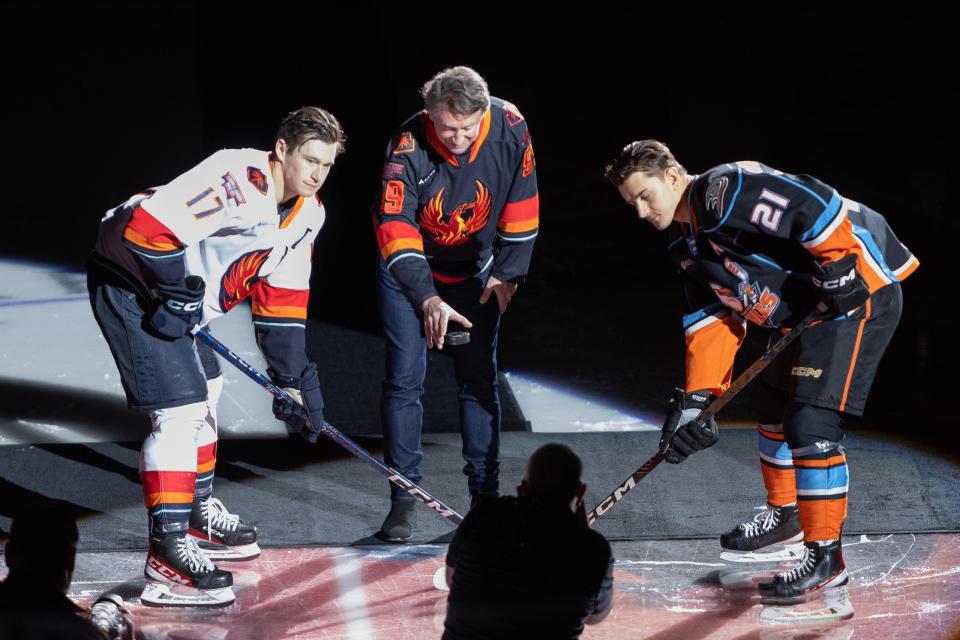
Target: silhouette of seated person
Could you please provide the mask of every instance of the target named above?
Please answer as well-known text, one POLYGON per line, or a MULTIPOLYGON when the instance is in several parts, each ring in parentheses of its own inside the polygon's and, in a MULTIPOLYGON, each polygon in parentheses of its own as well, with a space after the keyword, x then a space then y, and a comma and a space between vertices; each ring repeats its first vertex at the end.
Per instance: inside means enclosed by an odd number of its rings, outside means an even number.
POLYGON ((0 584, 0 637, 4 640, 61 640, 104 640, 107 636, 91 623, 88 611, 74 604, 66 595, 72 580, 79 534, 75 521, 65 512, 50 508, 33 508, 19 512, 14 519, 4 551, 4 558, 9 571, 7 578, 0 584))
POLYGON ((581 482, 582 462, 567 445, 552 443, 540 447, 529 459, 525 478, 517 488, 518 497, 490 497, 473 507, 457 530, 448 550, 446 576, 450 588, 443 640, 482 639, 555 639, 578 638, 586 624, 595 624, 604 619, 611 609, 613 558, 609 543, 601 534, 587 527, 582 501, 586 486, 581 482))

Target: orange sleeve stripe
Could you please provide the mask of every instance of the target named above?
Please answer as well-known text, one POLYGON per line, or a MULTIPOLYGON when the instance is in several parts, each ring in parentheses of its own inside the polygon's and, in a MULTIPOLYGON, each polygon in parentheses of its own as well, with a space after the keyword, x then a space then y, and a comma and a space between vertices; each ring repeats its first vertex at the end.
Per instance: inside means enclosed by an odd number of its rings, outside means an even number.
POLYGON ((537 229, 539 226, 539 218, 535 218, 527 221, 515 222, 506 222, 500 221, 498 224, 498 228, 505 233, 514 233, 531 231, 537 229))
POLYGON ((376 228, 378 244, 381 248, 393 241, 402 238, 421 238, 419 230, 408 222, 392 221, 381 224, 376 228))
POLYGON ((294 318, 306 320, 307 316, 307 308, 304 306, 281 306, 267 305, 260 302, 254 301, 251 306, 253 315, 278 318, 294 318))
POLYGON ((384 259, 388 258, 392 254, 404 249, 414 249, 423 253, 423 245, 421 237, 415 238, 403 238, 392 241, 382 247, 381 252, 384 259))
POLYGON ((499 219, 500 226, 506 223, 526 222, 532 220, 537 220, 539 215, 539 194, 536 194, 530 198, 517 202, 511 202, 506 204, 501 213, 499 219))
POLYGON ((132 215, 124 231, 124 238, 130 242, 144 248, 156 251, 169 251, 179 249, 183 246, 174 233, 140 206, 137 206, 132 215))
POLYGON ((846 459, 842 454, 825 459, 811 459, 795 458, 793 462, 794 466, 800 468, 823 468, 843 464, 846 459))
POLYGON ((902 271, 896 274, 899 280, 903 280, 910 276, 919 266, 919 261, 915 257, 911 257, 911 259, 906 268, 902 271))
POLYGON ((693 333, 687 335, 686 370, 686 389, 690 390, 709 389, 716 394, 722 394, 730 385, 735 355, 745 335, 745 328, 738 322, 728 316, 718 321, 712 322, 693 333))
POLYGON ((857 256, 857 268, 871 293, 888 284, 888 280, 876 272, 870 262, 864 256, 864 251, 853 233, 852 225, 849 219, 844 219, 827 239, 808 249, 822 264, 835 261, 851 253, 857 256))

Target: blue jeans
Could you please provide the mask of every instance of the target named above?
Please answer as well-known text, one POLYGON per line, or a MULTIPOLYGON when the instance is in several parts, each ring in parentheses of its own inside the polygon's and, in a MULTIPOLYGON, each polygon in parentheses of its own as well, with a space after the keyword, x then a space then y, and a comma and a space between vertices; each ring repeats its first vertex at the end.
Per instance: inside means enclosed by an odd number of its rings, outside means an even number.
MULTIPOLYGON (((485 283, 477 277, 451 286, 434 282, 442 299, 473 323, 468 345, 446 346, 445 351, 453 354, 460 409, 459 413, 465 473, 470 493, 492 494, 497 492, 499 484, 499 450, 500 406, 498 390, 496 353, 500 316, 495 296, 482 305, 478 302, 485 283)), ((422 459, 421 436, 423 410, 420 399, 423 394, 427 362, 427 349, 423 331, 421 310, 414 308, 382 261, 378 259, 377 288, 378 301, 386 342, 386 376, 382 385, 381 418, 386 450, 384 461, 417 485, 423 479, 418 467, 422 459)), ((414 499, 407 493, 391 483, 391 499, 414 499)), ((447 330, 457 331, 462 327, 453 321, 447 330)))

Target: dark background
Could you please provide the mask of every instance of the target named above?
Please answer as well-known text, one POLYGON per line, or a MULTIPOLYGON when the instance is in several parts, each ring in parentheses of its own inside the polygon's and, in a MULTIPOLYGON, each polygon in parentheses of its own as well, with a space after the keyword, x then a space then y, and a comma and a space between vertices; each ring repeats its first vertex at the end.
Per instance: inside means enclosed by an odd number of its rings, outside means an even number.
MULTIPOLYGON (((541 193, 541 231, 530 276, 504 319, 500 365, 605 397, 629 410, 658 414, 682 369, 681 295, 667 258, 663 238, 637 219, 602 178, 602 168, 627 141, 650 137, 664 140, 692 173, 728 161, 753 159, 791 173, 809 173, 885 214, 899 237, 921 260, 921 269, 905 283, 905 315, 880 370, 865 422, 877 427, 950 439, 951 377, 958 352, 948 325, 956 222, 952 193, 957 139, 956 11, 905 8, 899 14, 817 8, 731 10, 727 2, 706 10, 686 5, 594 3, 590 8, 564 9, 497 3, 436 4, 280 3, 265 4, 124 3, 61 7, 5 6, 2 27, 5 210, 0 255, 82 268, 102 213, 144 187, 166 182, 221 147, 269 148, 281 117, 303 103, 324 106, 339 117, 350 140, 321 194, 329 215, 315 253, 311 319, 372 334, 379 331, 372 286, 374 243, 369 216, 386 142, 395 127, 419 107, 418 87, 441 67, 469 64, 486 76, 493 94, 518 104, 533 131, 541 193)), ((757 354, 761 337, 754 336, 739 360, 742 367, 757 354)), ((728 417, 747 417, 742 401, 729 410, 728 417)))

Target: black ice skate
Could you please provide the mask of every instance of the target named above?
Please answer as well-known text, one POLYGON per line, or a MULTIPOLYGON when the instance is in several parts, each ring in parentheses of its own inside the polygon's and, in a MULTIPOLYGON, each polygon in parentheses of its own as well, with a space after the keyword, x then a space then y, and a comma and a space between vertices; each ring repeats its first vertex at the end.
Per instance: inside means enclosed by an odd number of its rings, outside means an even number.
POLYGON ((781 562, 799 558, 802 554, 801 542, 804 538, 796 505, 779 507, 769 507, 750 522, 740 524, 730 531, 721 535, 720 542, 724 552, 720 554, 722 559, 734 562, 781 562), (758 551, 774 545, 785 545, 784 548, 765 552, 758 551))
POLYGON ((818 542, 809 542, 804 544, 804 554, 799 564, 790 571, 777 574, 770 582, 762 582, 758 586, 762 602, 766 604, 795 604, 804 601, 821 592, 845 586, 848 581, 848 576, 842 556, 841 543, 839 539, 823 547, 818 542))
POLYGON ((145 604, 160 606, 220 606, 232 603, 235 598, 231 588, 233 574, 216 568, 198 547, 195 539, 185 533, 151 533, 149 550, 144 572, 148 582, 140 600, 145 604))
POLYGON ((246 524, 240 520, 239 516, 229 513, 220 500, 213 498, 194 501, 190 518, 189 533, 198 539, 199 546, 211 560, 222 561, 248 560, 259 556, 261 551, 257 543, 257 530, 255 526, 246 524))

